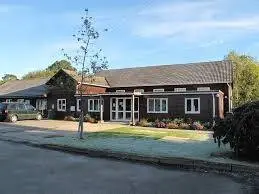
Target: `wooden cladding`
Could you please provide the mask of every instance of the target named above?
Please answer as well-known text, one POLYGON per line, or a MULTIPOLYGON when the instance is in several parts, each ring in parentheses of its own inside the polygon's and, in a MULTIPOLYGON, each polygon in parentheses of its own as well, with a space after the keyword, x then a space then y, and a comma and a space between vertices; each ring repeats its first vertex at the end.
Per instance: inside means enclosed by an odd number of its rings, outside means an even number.
POLYGON ((77 88, 77 92, 75 93, 80 94, 80 90, 82 87, 82 93, 85 94, 101 94, 106 92, 106 88, 97 86, 92 86, 84 84, 84 86, 83 84, 81 88, 81 85, 78 85, 77 88))

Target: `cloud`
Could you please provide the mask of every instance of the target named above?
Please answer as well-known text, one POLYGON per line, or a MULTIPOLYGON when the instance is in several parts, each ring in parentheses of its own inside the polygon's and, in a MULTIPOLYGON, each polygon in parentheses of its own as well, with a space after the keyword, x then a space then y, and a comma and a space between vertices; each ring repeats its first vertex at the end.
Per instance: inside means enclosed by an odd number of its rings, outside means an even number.
MULTIPOLYGON (((202 40, 217 39, 222 39, 231 38, 252 32, 259 32, 259 14, 252 15, 236 13, 232 14, 232 17, 228 16, 229 8, 225 2, 226 1, 214 1, 207 2, 201 1, 191 2, 169 3, 150 6, 140 11, 137 18, 132 26, 132 33, 143 38, 177 38, 189 42, 194 42, 202 40)), ((206 45, 216 45, 215 42, 211 44, 206 45)))

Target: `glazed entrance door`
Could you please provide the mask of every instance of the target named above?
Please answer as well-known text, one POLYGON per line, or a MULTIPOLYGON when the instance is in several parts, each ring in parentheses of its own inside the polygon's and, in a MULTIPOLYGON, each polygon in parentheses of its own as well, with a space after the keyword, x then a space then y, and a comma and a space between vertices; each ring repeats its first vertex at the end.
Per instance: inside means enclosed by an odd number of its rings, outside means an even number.
MULTIPOLYGON (((120 98, 111 98, 111 120, 116 121, 130 121, 132 118, 132 98, 128 97, 124 97, 120 98)), ((139 120, 138 119, 138 98, 135 98, 135 106, 134 111, 135 119, 139 120)))

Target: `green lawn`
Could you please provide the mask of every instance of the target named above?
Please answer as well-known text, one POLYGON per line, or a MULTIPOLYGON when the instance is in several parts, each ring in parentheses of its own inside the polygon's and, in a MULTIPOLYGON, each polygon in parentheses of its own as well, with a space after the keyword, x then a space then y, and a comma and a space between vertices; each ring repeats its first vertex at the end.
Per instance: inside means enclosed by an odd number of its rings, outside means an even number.
POLYGON ((160 130, 150 129, 146 129, 135 127, 120 127, 122 128, 111 129, 106 131, 98 132, 87 133, 88 137, 92 138, 97 137, 129 137, 138 139, 141 138, 148 138, 152 139, 157 140, 167 137, 172 137, 185 139, 196 140, 203 140, 208 138, 208 134, 195 131, 183 130, 164 130, 158 129, 160 130))

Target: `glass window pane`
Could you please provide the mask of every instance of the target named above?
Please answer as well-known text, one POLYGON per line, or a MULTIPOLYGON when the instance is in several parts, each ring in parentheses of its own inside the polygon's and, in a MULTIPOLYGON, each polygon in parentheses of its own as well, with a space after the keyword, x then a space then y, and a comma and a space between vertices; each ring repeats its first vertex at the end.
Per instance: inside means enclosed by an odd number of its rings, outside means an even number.
POLYGON ((93 100, 89 100, 89 110, 93 110, 93 100))
POLYGON ((136 112, 135 111, 134 116, 135 120, 138 120, 138 113, 136 112))
POLYGON ((131 120, 131 112, 126 112, 126 120, 131 120))
POLYGON ((198 99, 194 99, 194 106, 196 113, 198 110, 198 99))
POLYGON ((114 112, 112 112, 112 120, 115 120, 116 118, 116 113, 114 112))
POLYGON ((116 110, 116 99, 114 97, 112 100, 112 110, 116 110))
POLYGON ((155 111, 154 110, 154 99, 148 99, 148 107, 149 105, 148 110, 151 112, 155 111))
POLYGON ((167 109, 167 101, 164 99, 162 99, 162 111, 164 111, 164 113, 167 109))
POLYGON ((134 105, 134 111, 138 111, 139 101, 138 103, 139 98, 135 98, 134 102, 135 100, 134 105))
POLYGON ((118 111, 123 111, 124 107, 123 103, 123 99, 118 99, 118 111))
POLYGON ((131 99, 126 99, 126 111, 131 111, 131 99))
POLYGON ((155 99, 155 111, 158 112, 160 111, 160 107, 161 107, 160 103, 160 99, 155 99))
POLYGON ((98 111, 99 109, 99 101, 98 100, 94 100, 94 111, 98 111))
POLYGON ((118 112, 118 119, 121 120, 123 119, 124 112, 118 112))
POLYGON ((191 99, 187 99, 187 111, 191 111, 191 99))

